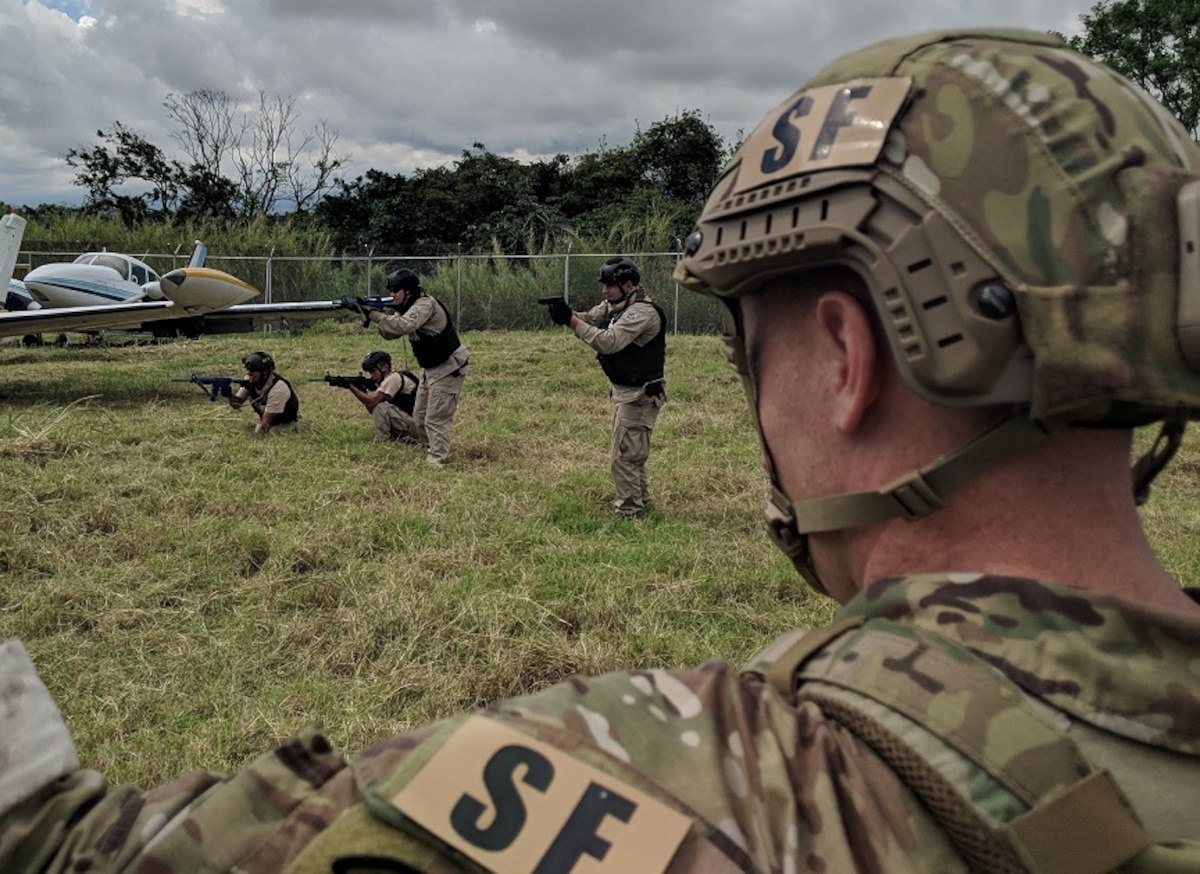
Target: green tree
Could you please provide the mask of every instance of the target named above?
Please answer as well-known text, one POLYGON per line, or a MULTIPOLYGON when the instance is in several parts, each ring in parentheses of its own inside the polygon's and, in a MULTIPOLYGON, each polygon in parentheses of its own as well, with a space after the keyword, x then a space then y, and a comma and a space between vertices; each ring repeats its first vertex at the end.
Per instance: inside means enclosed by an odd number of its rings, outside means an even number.
POLYGON ((182 220, 197 218, 248 218, 309 211, 338 184, 337 174, 347 159, 334 151, 338 133, 323 122, 308 130, 298 129, 299 114, 294 97, 269 99, 260 91, 258 113, 238 115, 234 99, 224 92, 203 90, 179 96, 169 94, 164 104, 177 129, 172 135, 187 157, 188 164, 167 157, 160 148, 117 121, 109 131, 98 130, 99 146, 70 148, 63 157, 76 171, 75 183, 87 190, 87 208, 120 215, 127 224, 153 217, 182 220), (130 195, 122 189, 129 186, 146 190, 130 195))
POLYGON ((327 229, 333 237, 335 247, 344 251, 370 247, 373 242, 398 240, 404 235, 394 226, 401 213, 401 206, 406 198, 408 181, 402 174, 391 174, 370 168, 365 174, 348 181, 339 181, 335 192, 328 194, 314 209, 314 220, 327 229))
POLYGON ((655 242, 656 249, 686 235, 728 152, 717 133, 694 110, 667 118, 638 133, 629 146, 611 148, 602 142, 599 150, 571 159, 561 154, 546 160, 524 162, 494 154, 478 141, 450 165, 418 169, 408 178, 372 170, 352 182, 343 182, 318 205, 314 217, 331 231, 338 246, 344 249, 372 248, 394 252, 417 249, 428 253, 461 249, 479 252, 499 250, 515 254, 557 247, 565 240, 583 239, 655 242))
POLYGON ((1158 98, 1198 140, 1200 132, 1200 4, 1195 0, 1118 0, 1097 3, 1090 12, 1079 16, 1086 32, 1067 39, 1072 47, 1109 65, 1158 98))
POLYGON ((727 150, 720 136, 711 125, 702 119, 698 110, 690 110, 656 123, 645 131, 637 134, 630 148, 632 164, 639 169, 639 182, 659 192, 665 200, 691 206, 697 210, 701 208, 727 157, 727 150))
POLYGON ((453 251, 460 246, 471 251, 489 251, 498 245, 505 251, 518 253, 533 245, 543 245, 569 233, 569 227, 554 202, 560 187, 558 178, 566 157, 527 164, 489 152, 483 144, 477 142, 452 165, 418 169, 409 177, 372 170, 352 182, 342 182, 337 193, 327 196, 316 208, 315 217, 329 228, 339 246, 345 249, 372 248, 395 252, 419 248, 424 252, 453 251))
POLYGON ((64 155, 67 164, 76 170, 75 183, 87 190, 85 206, 104 214, 116 214, 129 226, 153 217, 170 214, 178 203, 182 170, 178 162, 168 159, 159 148, 117 121, 109 131, 99 130, 96 134, 103 142, 89 149, 82 146, 70 149, 64 155), (120 191, 126 185, 147 189, 133 194, 120 191))

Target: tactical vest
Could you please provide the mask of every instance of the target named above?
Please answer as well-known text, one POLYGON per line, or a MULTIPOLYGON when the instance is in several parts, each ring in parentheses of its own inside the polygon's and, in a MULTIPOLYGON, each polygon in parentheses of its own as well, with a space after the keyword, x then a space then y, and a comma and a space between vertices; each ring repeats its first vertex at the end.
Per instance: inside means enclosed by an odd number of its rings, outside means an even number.
POLYGON ((254 387, 248 387, 250 394, 251 408, 261 417, 266 405, 267 396, 277 380, 287 386, 289 394, 284 411, 276 417, 273 424, 280 425, 294 423, 298 417, 299 403, 298 398, 289 381, 276 374, 272 380, 264 385, 261 391, 256 392, 254 387))
MULTIPOLYGON (((439 333, 431 335, 423 335, 420 330, 410 335, 410 343, 415 357, 422 368, 433 368, 446 362, 461 344, 449 312, 442 303, 435 298, 430 298, 446 317, 446 325, 439 333)), ((412 304, 411 303, 400 311, 403 315, 412 304)), ((417 298, 413 298, 413 304, 417 298)))
MULTIPOLYGON (((619 351, 611 354, 598 353, 597 358, 604 373, 612 383, 619 386, 638 387, 663 378, 665 365, 665 313, 655 302, 643 298, 632 302, 648 304, 654 308, 660 319, 659 331, 649 342, 642 346, 632 343, 619 351)), ((607 328, 627 312, 628 308, 606 315, 602 327, 607 328)))
POLYGON ((1112 775, 1089 761, 1075 744, 1006 677, 955 642, 886 619, 860 616, 818 631, 796 631, 776 641, 755 659, 749 673, 759 676, 797 705, 809 700, 868 745, 927 807, 972 871, 1099 874, 1117 869, 1130 872, 1171 872, 1200 869, 1200 843, 1188 839, 1154 844, 1112 775), (970 717, 936 702, 957 692, 971 692, 970 717), (985 811, 979 802, 982 774, 990 801, 985 811), (945 769, 946 754, 968 766, 945 769), (994 735, 1002 730, 1005 742, 997 744, 994 735))
POLYGON ((398 407, 404 412, 411 415, 415 405, 416 389, 419 384, 418 376, 406 370, 400 372, 403 382, 403 388, 407 389, 411 383, 413 391, 401 391, 389 398, 388 402, 398 407))

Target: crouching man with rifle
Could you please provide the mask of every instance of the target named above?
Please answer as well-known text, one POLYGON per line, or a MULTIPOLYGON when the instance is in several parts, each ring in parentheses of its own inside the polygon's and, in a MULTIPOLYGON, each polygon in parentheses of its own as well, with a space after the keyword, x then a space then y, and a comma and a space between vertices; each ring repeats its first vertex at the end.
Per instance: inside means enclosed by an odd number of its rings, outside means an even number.
POLYGON ((236 390, 228 395, 229 405, 235 410, 239 409, 248 401, 259 419, 253 432, 257 435, 266 435, 274 428, 293 425, 299 419, 299 400, 289 381, 275 372, 275 362, 267 352, 257 351, 247 355, 242 359, 247 375, 236 390))
POLYGON ((376 441, 397 440, 407 443, 417 444, 421 442, 418 426, 412 414, 419 381, 415 375, 406 371, 393 371, 391 355, 385 351, 378 350, 368 353, 360 367, 370 377, 327 375, 320 380, 332 386, 347 389, 359 400, 370 414, 376 441))

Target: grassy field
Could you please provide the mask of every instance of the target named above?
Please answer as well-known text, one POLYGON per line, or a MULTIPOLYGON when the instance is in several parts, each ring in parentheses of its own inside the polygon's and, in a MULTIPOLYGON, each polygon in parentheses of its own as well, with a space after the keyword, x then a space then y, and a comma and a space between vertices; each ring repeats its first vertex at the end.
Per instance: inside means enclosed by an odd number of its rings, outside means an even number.
MULTIPOLYGON (((690 666, 718 653, 740 662, 785 628, 825 623, 832 606, 810 593, 761 531, 764 477, 745 401, 715 337, 671 336, 668 345, 669 403, 660 415, 650 466, 657 511, 641 522, 621 522, 609 509, 607 386, 589 351, 566 331, 465 335, 473 355, 454 435, 454 459, 449 469, 430 469, 418 448, 372 442, 369 418, 349 393, 304 378, 355 372, 364 353, 384 344, 354 324, 327 323, 300 334, 211 338, 154 345, 26 349, 0 345, 0 635, 23 638, 75 735, 82 760, 120 782, 156 783, 195 768, 232 769, 309 723, 320 723, 337 746, 351 752, 379 737, 453 712, 545 686, 573 672, 595 673, 623 666, 690 666), (261 347, 271 352, 302 395, 299 431, 256 440, 250 412, 235 413, 178 378, 196 372, 240 376, 240 356, 261 347)), ((1145 518, 1172 571, 1199 580, 1195 545, 1197 454, 1189 442, 1182 460, 1163 476, 1145 518)), ((386 345, 401 365, 405 346, 386 345)))
MULTIPOLYGON (((454 434, 454 459, 447 469, 429 468, 419 448, 373 442, 368 416, 348 392, 304 380, 327 372, 356 373, 363 354, 384 342, 354 325, 329 323, 299 335, 238 336, 121 347, 0 348, 0 635, 23 638, 74 733, 82 760, 118 781, 157 782, 197 767, 232 769, 309 723, 321 723, 338 746, 349 751, 408 726, 550 684, 573 672, 593 673, 632 665, 683 666, 720 654, 741 661, 783 628, 826 620, 830 606, 810 594, 761 531, 765 485, 745 401, 715 337, 674 336, 668 344, 669 402, 660 416, 649 469, 657 510, 640 523, 618 520, 609 508, 607 385, 590 351, 565 331, 465 335, 473 354, 454 434), (241 376, 240 357, 267 348, 302 396, 299 431, 255 439, 252 414, 211 402, 197 386, 170 381, 196 372, 241 376)), ((401 364, 405 345, 385 344, 401 364)))

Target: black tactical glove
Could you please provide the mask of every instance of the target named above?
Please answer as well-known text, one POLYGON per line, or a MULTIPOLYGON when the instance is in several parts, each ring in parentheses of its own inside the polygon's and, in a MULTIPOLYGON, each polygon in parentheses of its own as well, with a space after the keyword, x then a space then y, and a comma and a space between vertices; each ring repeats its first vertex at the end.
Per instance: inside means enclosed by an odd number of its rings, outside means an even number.
POLYGON ((370 316, 371 310, 368 301, 365 297, 354 297, 354 306, 361 318, 361 328, 368 328, 371 322, 370 316))
POLYGON ((564 326, 569 324, 573 313, 570 307, 565 300, 557 299, 547 304, 550 318, 554 324, 564 326))

